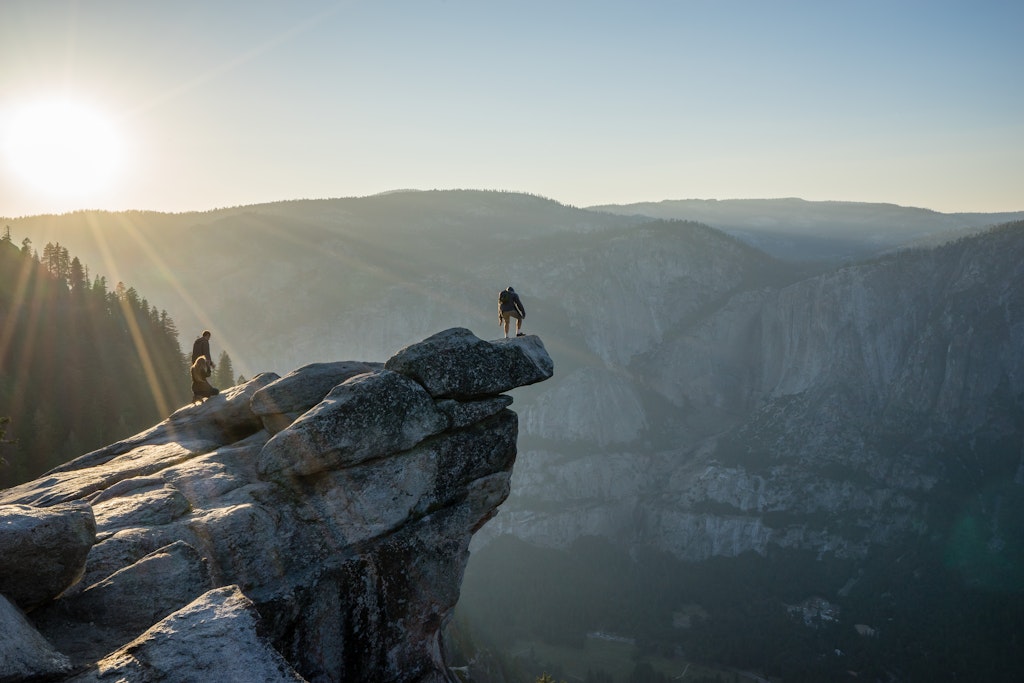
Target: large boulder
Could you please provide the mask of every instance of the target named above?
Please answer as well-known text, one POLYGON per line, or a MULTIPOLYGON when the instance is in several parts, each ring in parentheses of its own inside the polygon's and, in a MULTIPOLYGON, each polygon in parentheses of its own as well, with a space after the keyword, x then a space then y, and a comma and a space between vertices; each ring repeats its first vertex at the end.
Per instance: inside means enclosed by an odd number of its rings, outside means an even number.
POLYGON ((331 389, 352 377, 382 368, 383 364, 348 361, 309 364, 287 374, 257 391, 252 397, 251 406, 252 412, 258 416, 267 430, 273 435, 286 428, 301 415, 321 402, 331 389))
POLYGON ((168 615, 186 605, 213 587, 205 561, 193 547, 183 541, 177 541, 143 557, 134 563, 115 572, 103 580, 90 586, 77 596, 68 599, 65 609, 92 623, 122 629, 134 636, 168 615))
POLYGON ((96 526, 91 506, 83 500, 46 508, 38 508, 26 505, 0 505, 0 592, 24 610, 30 610, 51 600, 77 581, 83 573, 87 554, 95 542, 96 526))
POLYGON ((385 363, 386 368, 411 377, 424 386, 431 396, 458 398, 499 394, 518 386, 528 385, 548 379, 553 375, 553 364, 539 337, 532 335, 489 342, 481 340, 466 328, 454 328, 436 334, 418 343, 405 347, 385 363))
POLYGON ((384 369, 355 376, 332 389, 319 404, 293 423, 289 429, 273 437, 264 448, 259 461, 259 472, 265 475, 283 474, 306 475, 340 467, 356 465, 366 460, 409 449, 426 438, 448 428, 448 420, 421 386, 402 375, 384 369))
POLYGON ((87 683, 118 680, 136 683, 183 683, 195 681, 259 681, 267 683, 304 681, 259 632, 260 617, 253 603, 234 585, 210 591, 153 626, 134 640, 100 660, 93 670, 70 679, 75 683, 87 683))

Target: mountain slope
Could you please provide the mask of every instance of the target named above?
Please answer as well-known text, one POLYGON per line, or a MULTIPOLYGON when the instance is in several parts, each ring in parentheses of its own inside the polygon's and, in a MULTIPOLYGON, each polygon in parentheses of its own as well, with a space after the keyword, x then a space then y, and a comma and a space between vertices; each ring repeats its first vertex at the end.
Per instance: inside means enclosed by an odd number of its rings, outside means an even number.
POLYGON ((414 339, 451 324, 490 325, 493 293, 513 281, 523 282, 521 273, 531 255, 522 244, 538 236, 588 234, 643 221, 572 209, 541 198, 503 193, 457 192, 406 192, 366 198, 293 202, 175 215, 134 212, 116 214, 91 212, 21 219, 10 224, 15 235, 29 237, 35 245, 57 240, 104 272, 111 281, 125 280, 148 293, 156 307, 170 309, 187 343, 193 330, 213 329, 215 346, 224 345, 243 374, 290 367, 313 360, 344 356, 382 358, 414 339), (347 333, 342 347, 327 341, 326 332, 340 329, 347 333), (382 310, 395 311, 394 315, 380 316, 382 310))
POLYGON ((579 644, 590 631, 604 629, 637 638, 640 652, 683 650, 700 661, 742 667, 791 680, 842 680, 850 675, 892 680, 1017 680, 1024 555, 1024 221, 935 248, 911 250, 782 285, 741 289, 707 313, 663 331, 662 342, 632 360, 607 383, 635 400, 606 408, 588 375, 552 390, 524 411, 523 451, 513 475, 513 494, 476 540, 476 560, 467 570, 464 610, 496 642, 543 637, 579 644), (575 427, 576 414, 601 411, 589 430, 575 427), (617 439, 601 438, 600 419, 613 423, 617 439), (509 584, 511 594, 495 598, 484 587, 509 584), (533 621, 558 626, 533 629, 533 621))
POLYGON ((490 530, 562 548, 584 533, 602 535, 628 545, 639 539, 691 559, 766 550, 772 544, 796 548, 826 547, 861 556, 872 542, 891 542, 944 521, 929 518, 929 503, 945 499, 953 480, 982 489, 993 480, 1012 480, 1021 462, 1018 449, 1024 416, 1024 226, 1019 223, 936 249, 908 252, 782 286, 740 290, 702 317, 667 323, 658 341, 620 368, 602 395, 593 368, 563 377, 560 384, 523 412, 527 434, 543 438, 536 451, 522 459, 516 473, 516 492, 490 530), (577 414, 607 403, 589 424, 577 414), (529 501, 558 500, 540 515, 529 501), (615 426, 615 437, 602 432, 601 419, 615 426))
POLYGON ((641 215, 654 218, 697 221, 727 232, 777 257, 790 260, 820 260, 834 262, 863 259, 898 247, 945 241, 952 236, 967 234, 998 224, 1024 219, 1024 212, 944 214, 926 209, 885 204, 829 201, 812 202, 794 198, 785 199, 675 200, 589 207, 596 210, 625 215, 641 215))

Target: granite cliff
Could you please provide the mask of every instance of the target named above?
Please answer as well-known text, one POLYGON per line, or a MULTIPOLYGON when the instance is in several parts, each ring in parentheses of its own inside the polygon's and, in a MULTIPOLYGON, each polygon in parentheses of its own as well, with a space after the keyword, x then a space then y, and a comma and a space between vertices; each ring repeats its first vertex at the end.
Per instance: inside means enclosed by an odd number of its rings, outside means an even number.
POLYGON ((470 539, 508 495, 519 425, 506 390, 551 378, 554 364, 538 337, 486 342, 457 327, 400 350, 385 363, 343 362, 310 364, 282 377, 267 372, 198 405, 186 406, 149 430, 76 459, 38 479, 0 493, 0 680, 265 681, 452 681, 444 661, 440 634, 457 601, 470 539))
MULTIPOLYGON (((956 516, 968 514, 972 500, 1006 496, 1020 487, 1024 465, 1020 449, 1024 420, 1024 223, 1016 223, 935 248, 909 250, 784 284, 727 291, 717 305, 694 317, 662 315, 660 334, 605 369, 567 369, 523 411, 523 447, 508 503, 475 544, 506 532, 539 545, 567 549, 579 536, 600 535, 626 547, 647 543, 690 561, 784 548, 860 557, 874 544, 889 545, 917 537, 946 537, 956 516), (567 398, 582 394, 602 409, 588 412, 567 398), (619 406, 616 432, 604 432, 612 407, 619 406)), ((983 538, 996 558, 1021 541, 1007 539, 1009 506, 988 503, 980 516, 989 532, 983 538)), ((604 352, 598 335, 585 341, 596 353, 604 352)), ((653 315, 661 303, 654 301, 645 308, 653 315)), ((637 302, 631 315, 640 316, 645 309, 637 302)))

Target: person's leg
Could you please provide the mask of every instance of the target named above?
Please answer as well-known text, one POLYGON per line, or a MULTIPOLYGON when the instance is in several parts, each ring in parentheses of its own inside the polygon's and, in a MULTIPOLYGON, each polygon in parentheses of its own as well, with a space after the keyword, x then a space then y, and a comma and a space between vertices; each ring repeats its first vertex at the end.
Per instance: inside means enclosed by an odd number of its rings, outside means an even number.
POLYGON ((510 319, 506 313, 502 313, 503 326, 504 330, 504 334, 505 338, 508 338, 510 319))

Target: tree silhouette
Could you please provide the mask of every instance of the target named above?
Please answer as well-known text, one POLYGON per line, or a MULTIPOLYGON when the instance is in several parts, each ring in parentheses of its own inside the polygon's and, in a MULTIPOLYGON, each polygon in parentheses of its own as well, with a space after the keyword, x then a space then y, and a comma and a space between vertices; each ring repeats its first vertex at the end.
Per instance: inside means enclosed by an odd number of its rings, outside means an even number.
POLYGON ((236 384, 231 358, 226 351, 222 351, 217 362, 216 369, 212 378, 213 385, 221 389, 233 386, 236 384))
POLYGON ((11 486, 36 476, 76 456, 125 437, 160 420, 188 402, 188 374, 173 321, 140 298, 137 291, 120 282, 113 293, 108 292, 105 278, 98 277, 89 285, 88 268, 59 244, 47 243, 41 260, 33 254, 27 238, 19 250, 10 240, 0 238, 0 328, 5 339, 0 351, 0 415, 11 416, 4 426, 11 440, 3 454, 10 466, 0 469, 0 487, 11 486))

